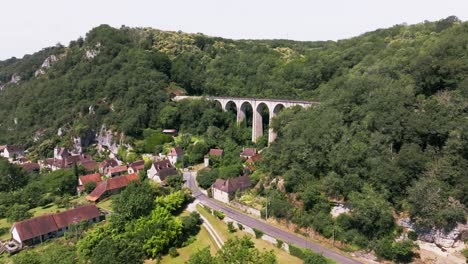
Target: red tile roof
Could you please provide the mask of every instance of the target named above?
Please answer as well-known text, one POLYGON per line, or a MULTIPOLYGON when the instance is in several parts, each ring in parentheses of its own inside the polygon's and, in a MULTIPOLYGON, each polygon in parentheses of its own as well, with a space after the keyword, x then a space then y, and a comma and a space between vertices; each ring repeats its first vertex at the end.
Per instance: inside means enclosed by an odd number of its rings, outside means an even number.
POLYGON ((223 149, 211 149, 210 148, 209 155, 216 156, 222 156, 223 154, 223 149))
POLYGON ((102 214, 99 210, 94 204, 90 204, 69 210, 59 213, 53 215, 56 225, 59 229, 70 225, 74 223, 78 223, 85 220, 89 220, 100 216, 102 214))
POLYGON ((127 186, 129 182, 130 182, 134 180, 138 180, 138 175, 135 173, 126 175, 110 178, 105 181, 99 183, 95 189, 88 195, 85 198, 91 201, 95 201, 99 199, 106 191, 111 191, 113 190, 120 189, 127 186))
POLYGON ((97 162, 96 162, 93 160, 88 160, 81 162, 81 164, 80 165, 84 167, 87 171, 94 171, 97 167, 97 162))
POLYGON ((256 154, 256 149, 252 148, 245 148, 240 154, 241 156, 245 156, 250 157, 256 154))
POLYGON ((36 170, 40 170, 40 165, 37 163, 25 163, 20 165, 24 168, 23 169, 29 172, 35 171, 36 170))
POLYGON ((59 213, 55 214, 51 214, 40 216, 14 223, 12 228, 16 229, 21 240, 23 241, 49 233, 70 225, 75 222, 79 222, 85 220, 89 220, 96 217, 100 216, 102 214, 100 212, 94 204, 91 204, 69 210, 59 213))
MULTIPOLYGON (((37 217, 18 222, 14 223, 13 228, 17 228, 16 229, 21 240, 23 241, 51 232, 58 230, 57 226, 52 215, 45 215, 37 217)), ((17 241, 20 242, 22 241, 17 241)))
POLYGON ((110 173, 116 173, 123 172, 127 171, 127 166, 123 165, 120 166, 109 168, 110 173))
POLYGON ((96 182, 96 184, 102 182, 101 175, 98 173, 93 173, 95 174, 91 174, 80 176, 79 177, 80 182, 81 180, 82 185, 86 184, 88 182, 96 182))
POLYGON ((106 166, 114 167, 118 166, 118 162, 114 159, 108 159, 110 160, 106 160, 100 163, 99 166, 101 168, 108 167, 106 166))
POLYGON ((140 170, 144 169, 145 164, 144 160, 138 160, 140 161, 136 161, 130 164, 129 167, 131 167, 135 170, 140 170))
POLYGON ((256 154, 254 155, 248 159, 247 160, 248 163, 254 163, 262 159, 262 158, 261 154, 256 154))

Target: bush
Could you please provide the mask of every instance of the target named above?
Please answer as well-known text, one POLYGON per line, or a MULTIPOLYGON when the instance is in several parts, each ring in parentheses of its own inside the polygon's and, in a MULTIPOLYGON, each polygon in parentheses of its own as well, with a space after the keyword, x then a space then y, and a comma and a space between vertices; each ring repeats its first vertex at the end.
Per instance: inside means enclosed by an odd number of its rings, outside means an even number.
POLYGON ((225 215, 224 213, 220 211, 214 210, 213 212, 216 217, 221 220, 222 220, 224 219, 225 215))
POLYGON ((282 247, 284 243, 282 240, 278 239, 277 240, 277 246, 276 244, 277 248, 282 248, 282 247))
POLYGON ((304 260, 304 264, 327 264, 328 262, 326 258, 321 254, 317 254, 317 253, 310 252, 306 257, 304 260))
POLYGON ((84 185, 85 192, 89 194, 90 193, 95 189, 97 184, 95 183, 97 182, 91 181, 90 182, 86 182, 84 185))
POLYGON ((27 219, 33 216, 33 214, 27 210, 30 208, 26 205, 20 204, 14 204, 6 211, 7 221, 11 223, 27 219))
POLYGON ((255 228, 252 228, 255 234, 255 237, 258 239, 262 237, 264 233, 262 231, 255 228))
POLYGON ((411 231, 409 231, 407 235, 410 240, 415 241, 416 241, 418 237, 416 233, 417 232, 411 231))
POLYGON ((410 240, 405 240, 397 242, 394 241, 390 238, 383 238, 377 242, 376 246, 375 251, 378 257, 383 258, 388 260, 392 260, 399 263, 410 263, 414 255, 413 248, 417 246, 410 240))
POLYGON ((228 231, 231 233, 232 233, 236 232, 236 228, 234 227, 233 222, 227 222, 228 231))
POLYGON ((240 230, 243 230, 244 228, 242 224, 240 223, 236 224, 238 225, 238 229, 240 230))
POLYGON ((175 247, 171 247, 169 250, 169 255, 173 258, 177 257, 178 255, 179 257, 179 254, 176 248, 175 247))
POLYGON ((303 260, 306 258, 306 255, 302 249, 292 244, 289 244, 289 249, 290 255, 297 257, 303 260))

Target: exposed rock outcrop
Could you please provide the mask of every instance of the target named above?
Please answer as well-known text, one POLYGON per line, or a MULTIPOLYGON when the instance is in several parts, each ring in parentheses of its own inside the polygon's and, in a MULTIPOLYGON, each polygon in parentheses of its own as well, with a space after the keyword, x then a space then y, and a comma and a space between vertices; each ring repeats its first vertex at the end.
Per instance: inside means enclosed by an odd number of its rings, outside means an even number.
POLYGON ((442 229, 438 229, 434 228, 430 229, 421 229, 416 227, 409 218, 404 218, 399 220, 399 224, 403 227, 416 232, 419 240, 426 242, 433 243, 442 248, 450 248, 457 247, 459 243, 463 243, 463 240, 468 237, 468 224, 459 224, 453 229, 447 232, 442 229))
POLYGON ((101 129, 100 130, 96 135, 96 140, 99 148, 100 147, 105 147, 110 150, 112 154, 117 154, 118 147, 114 139, 114 134, 112 130, 108 130, 105 125, 102 125, 101 129))
POLYGON ((90 49, 85 51, 85 57, 88 59, 92 59, 98 55, 100 51, 99 49, 101 45, 99 42, 95 45, 95 48, 94 49, 90 49))
POLYGON ((11 77, 10 83, 16 84, 17 83, 20 81, 21 81, 21 76, 16 73, 14 73, 11 77))
POLYGON ((50 55, 50 56, 46 58, 38 70, 35 71, 35 77, 36 77, 45 73, 45 70, 51 67, 51 66, 54 62, 58 61, 58 60, 57 56, 53 55, 50 55))

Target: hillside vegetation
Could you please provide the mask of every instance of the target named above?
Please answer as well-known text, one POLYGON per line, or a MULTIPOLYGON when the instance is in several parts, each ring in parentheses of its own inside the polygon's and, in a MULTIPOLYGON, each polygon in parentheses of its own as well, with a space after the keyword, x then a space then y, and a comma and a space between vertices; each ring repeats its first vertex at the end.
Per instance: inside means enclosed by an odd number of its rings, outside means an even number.
POLYGON ((167 32, 146 28, 114 28, 104 25, 93 29, 84 37, 71 42, 66 48, 59 45, 19 59, 10 59, 0 63, 0 85, 7 83, 15 73, 22 78, 18 83, 8 83, 0 93, 0 143, 23 143, 35 150, 38 156, 43 156, 66 137, 57 138, 57 129, 64 128, 67 134, 83 137, 105 125, 126 135, 129 142, 143 139, 145 128, 173 128, 204 137, 204 143, 199 145, 201 156, 211 147, 238 148, 249 141, 249 134, 244 128, 236 128, 233 114, 222 112, 209 102, 170 102, 171 94, 271 97, 320 100, 321 105, 310 109, 293 108, 282 111, 273 125, 278 134, 278 140, 263 152, 264 158, 258 170, 264 179, 259 194, 270 198, 272 216, 289 220, 301 226, 311 227, 328 238, 336 233, 337 239, 355 245, 374 248, 380 256, 397 261, 406 261, 408 256, 398 256, 387 250, 412 245, 390 244, 398 233, 393 216, 401 213, 409 215, 418 228, 441 228, 449 230, 466 219, 468 177, 468 22, 459 21, 455 16, 435 22, 426 22, 414 25, 398 25, 336 42, 301 42, 285 40, 233 40, 179 32, 167 32), (349 202, 353 210, 351 214, 331 219, 329 199, 349 202), (60 59, 37 78, 34 73, 51 53, 60 59), (284 191, 269 184, 274 177, 285 178, 284 191), (43 136, 33 141, 39 131, 43 136))

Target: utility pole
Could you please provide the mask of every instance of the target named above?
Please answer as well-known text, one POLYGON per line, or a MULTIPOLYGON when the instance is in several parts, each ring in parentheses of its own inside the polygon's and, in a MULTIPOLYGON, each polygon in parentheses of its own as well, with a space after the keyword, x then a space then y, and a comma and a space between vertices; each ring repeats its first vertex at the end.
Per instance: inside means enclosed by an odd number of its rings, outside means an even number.
POLYGON ((265 218, 267 221, 268 217, 268 198, 267 196, 266 205, 266 209, 265 218))

